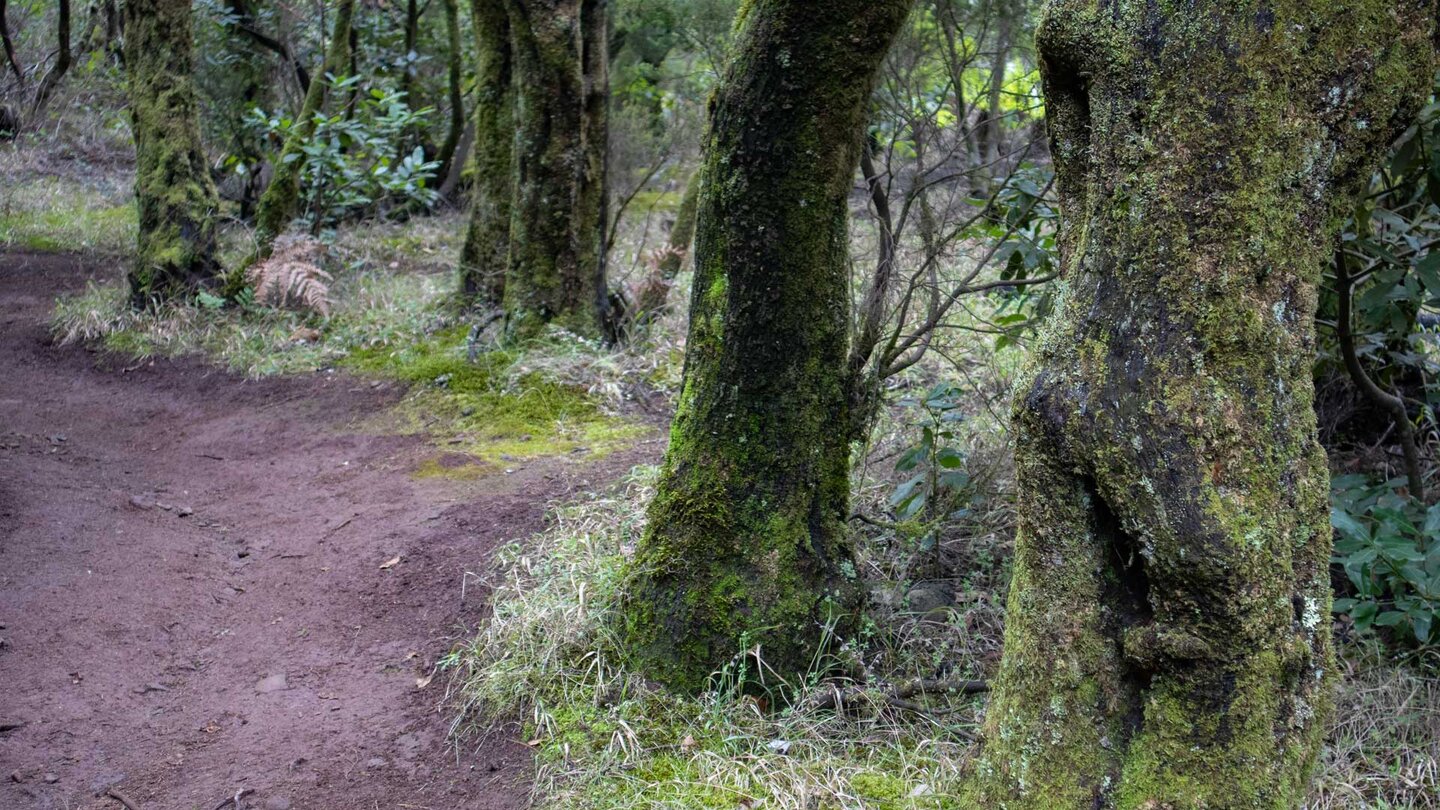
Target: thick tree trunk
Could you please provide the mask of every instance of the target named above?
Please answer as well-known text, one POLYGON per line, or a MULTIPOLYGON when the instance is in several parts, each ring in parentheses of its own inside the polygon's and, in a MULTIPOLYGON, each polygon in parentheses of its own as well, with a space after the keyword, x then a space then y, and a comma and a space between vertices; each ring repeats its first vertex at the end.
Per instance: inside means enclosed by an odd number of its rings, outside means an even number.
POLYGON ((512 81, 512 57, 509 21, 505 0, 472 0, 473 21, 478 45, 477 96, 474 123, 474 178, 472 207, 459 262, 461 296, 464 303, 498 307, 503 300, 510 249, 511 208, 514 194, 515 168, 512 161, 515 132, 513 124, 514 91, 512 81))
POLYGON ((136 194, 139 224, 137 252, 129 277, 132 304, 139 307, 187 295, 213 281, 218 272, 215 218, 219 202, 201 143, 196 92, 193 82, 191 12, 189 0, 129 0, 125 5, 125 57, 136 157, 136 194))
POLYGON ((465 115, 461 85, 463 56, 459 17, 458 0, 444 0, 444 6, 449 50, 448 57, 448 99, 450 107, 449 124, 445 139, 437 156, 438 167, 436 177, 447 178, 463 131, 465 115))
POLYGON ((268 258, 275 240, 289 225, 296 213, 299 202, 299 180, 304 167, 303 145, 315 132, 315 116, 323 107, 330 75, 338 74, 349 60, 351 32, 355 0, 340 0, 322 70, 310 83, 299 112, 274 167, 273 177, 261 198, 256 216, 256 258, 268 258))
POLYGON ((826 621, 837 621, 842 632, 858 601, 851 547, 845 528, 850 478, 845 371, 849 300, 846 198, 852 188, 876 72, 911 3, 907 0, 837 0, 818 13, 813 4, 796 0, 756 0, 746 5, 731 64, 715 95, 700 194, 685 380, 661 479, 635 559, 623 614, 625 642, 653 676, 682 688, 699 688, 711 672, 753 644, 766 665, 789 677, 807 670, 824 641, 826 621))
POLYGON ((1302 800, 1330 708, 1332 676, 1326 459, 1316 439, 1311 372, 1316 285, 1341 214, 1431 86, 1434 2, 1382 0, 1113 5, 1099 0, 1054 0, 1037 34, 1063 211, 1061 297, 1015 400, 1019 523, 1003 658, 986 720, 974 806, 1053 810, 1105 808, 1293 808, 1302 800))
POLYGON ((521 338, 551 321, 583 334, 599 335, 601 322, 599 304, 606 291, 596 282, 603 271, 600 258, 603 235, 595 208, 595 177, 589 146, 597 140, 589 107, 592 92, 585 83, 585 25, 597 18, 592 7, 600 0, 508 0, 515 75, 514 200, 512 210, 509 267, 504 288, 508 333, 521 338))

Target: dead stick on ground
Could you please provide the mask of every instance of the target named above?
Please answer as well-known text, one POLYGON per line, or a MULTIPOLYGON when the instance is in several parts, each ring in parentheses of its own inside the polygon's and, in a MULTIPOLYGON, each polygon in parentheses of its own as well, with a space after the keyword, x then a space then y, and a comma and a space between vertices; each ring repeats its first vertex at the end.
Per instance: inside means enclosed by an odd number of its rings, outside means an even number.
POLYGON ((234 796, 226 798, 216 806, 214 810, 220 810, 233 803, 235 810, 242 810, 241 805, 241 801, 244 796, 255 791, 249 788, 242 788, 235 793, 234 796))
POLYGON ((105 796, 116 800, 128 810, 140 810, 139 806, 116 788, 112 787, 106 790, 105 796))
MULTIPOLYGON (((882 692, 884 698, 890 705, 916 711, 923 708, 905 699, 918 695, 956 692, 966 694, 974 694, 989 691, 988 682, 980 680, 917 679, 882 692)), ((869 691, 872 687, 853 686, 844 688, 834 687, 816 699, 809 707, 816 709, 829 709, 842 708, 853 699, 869 691)))

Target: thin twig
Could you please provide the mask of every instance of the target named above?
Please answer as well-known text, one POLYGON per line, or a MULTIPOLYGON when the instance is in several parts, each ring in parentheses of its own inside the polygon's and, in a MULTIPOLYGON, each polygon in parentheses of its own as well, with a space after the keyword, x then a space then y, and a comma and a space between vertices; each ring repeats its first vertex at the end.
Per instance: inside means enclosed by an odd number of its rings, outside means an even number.
MULTIPOLYGON (((891 705, 920 712, 923 708, 907 700, 919 695, 949 693, 976 694, 988 692, 990 687, 987 681, 963 679, 921 679, 913 680, 893 687, 883 694, 886 702, 891 705)), ((834 686, 810 704, 810 708, 819 710, 828 709, 843 709, 845 705, 872 688, 861 685, 842 687, 834 686)))
POLYGON ((128 810, 141 810, 138 805, 115 787, 110 787, 104 795, 117 801, 128 810))

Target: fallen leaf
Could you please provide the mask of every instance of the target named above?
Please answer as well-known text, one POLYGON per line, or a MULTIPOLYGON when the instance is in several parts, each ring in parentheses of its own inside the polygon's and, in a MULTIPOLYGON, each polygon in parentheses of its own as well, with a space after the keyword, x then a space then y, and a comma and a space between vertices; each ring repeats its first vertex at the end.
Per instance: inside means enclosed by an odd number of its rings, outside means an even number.
POLYGON ((382 564, 378 567, 382 570, 390 569, 401 562, 401 555, 397 555, 382 564))
POLYGON ((434 679, 434 672, 416 679, 416 689, 424 689, 434 679))
POLYGON ((682 740, 680 744, 681 750, 688 751, 696 747, 697 743, 693 736, 687 734, 682 740))
POLYGON ((526 745, 530 747, 538 747, 542 742, 541 738, 536 738, 527 742, 526 745))

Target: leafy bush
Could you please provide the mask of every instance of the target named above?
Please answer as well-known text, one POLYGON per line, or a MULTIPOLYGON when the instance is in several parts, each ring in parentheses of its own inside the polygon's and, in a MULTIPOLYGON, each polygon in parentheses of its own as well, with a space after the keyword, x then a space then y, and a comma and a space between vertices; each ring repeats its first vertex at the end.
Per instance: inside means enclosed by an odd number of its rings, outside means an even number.
POLYGON ((1425 508, 1414 499, 1395 491, 1405 483, 1398 479, 1375 485, 1364 475, 1344 475, 1333 480, 1331 521, 1338 534, 1332 560, 1345 574, 1350 594, 1335 600, 1334 612, 1348 615, 1360 632, 1371 632, 1376 627, 1391 628, 1395 641, 1424 645, 1437 641, 1440 634, 1440 503, 1425 508))
MULTIPOLYGON (((300 185, 305 191, 301 219, 313 233, 344 221, 373 216, 384 217, 395 210, 432 207, 439 199, 439 192, 431 187, 440 163, 428 160, 420 146, 400 157, 400 145, 406 133, 419 128, 434 109, 429 107, 413 110, 407 105, 404 93, 393 90, 372 89, 367 93, 357 93, 359 77, 331 78, 331 98, 345 98, 354 93, 354 103, 332 115, 316 113, 314 134, 302 147, 305 163, 300 185)), ((268 143, 283 145, 296 121, 255 107, 246 119, 249 126, 266 134, 268 143)), ((226 163, 238 172, 248 171, 244 162, 233 156, 226 163)))
POLYGON ((908 397, 898 401, 900 406, 922 410, 920 439, 901 454, 896 464, 896 471, 913 475, 895 489, 890 499, 890 505, 901 520, 908 520, 920 515, 931 516, 941 512, 970 490, 970 480, 965 468, 966 458, 963 450, 953 443, 958 437, 956 429, 964 417, 959 386, 952 383, 939 383, 920 397, 908 397))

